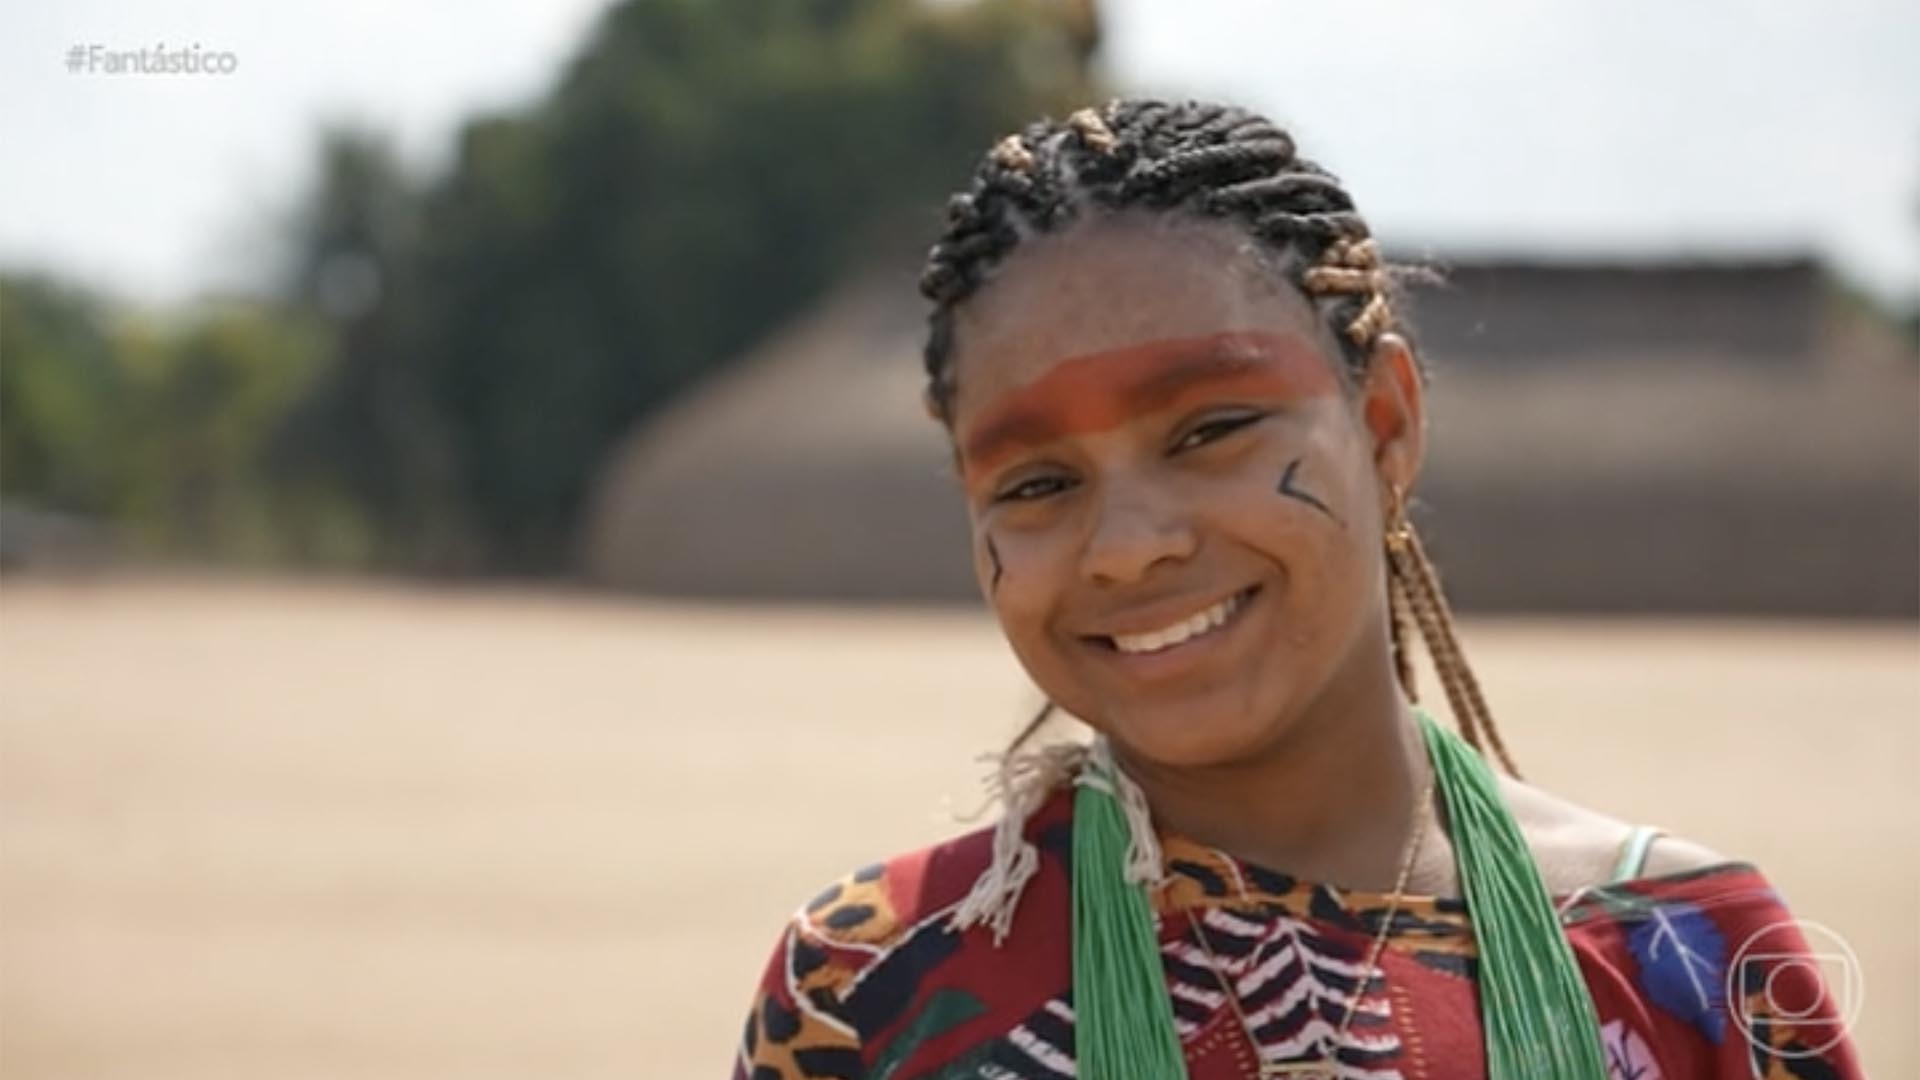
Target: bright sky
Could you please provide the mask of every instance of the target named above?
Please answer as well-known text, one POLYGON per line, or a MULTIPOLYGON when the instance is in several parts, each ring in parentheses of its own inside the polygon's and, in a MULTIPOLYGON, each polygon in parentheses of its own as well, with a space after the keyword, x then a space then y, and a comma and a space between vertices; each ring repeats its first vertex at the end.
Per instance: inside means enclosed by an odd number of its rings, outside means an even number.
MULTIPOLYGON (((1217 0, 1108 0, 1109 67, 1127 89, 1238 98, 1293 128, 1305 152, 1340 173, 1389 244, 1544 254, 1814 250, 1882 297, 1920 297, 1920 63, 1920 5, 1906 0, 1689 0, 1592 0, 1578 3, 1217 0)), ((307 177, 318 120, 335 115, 363 116, 392 131, 420 168, 437 163, 462 116, 527 99, 547 85, 607 0, 467 0, 434 13, 382 0, 65 0, 58 4, 15 4, 0 21, 0 265, 48 267, 141 300, 168 301, 260 280, 266 238, 307 177), (231 51, 238 67, 226 75, 68 73, 71 47, 182 49, 198 45, 202 54, 231 51)))

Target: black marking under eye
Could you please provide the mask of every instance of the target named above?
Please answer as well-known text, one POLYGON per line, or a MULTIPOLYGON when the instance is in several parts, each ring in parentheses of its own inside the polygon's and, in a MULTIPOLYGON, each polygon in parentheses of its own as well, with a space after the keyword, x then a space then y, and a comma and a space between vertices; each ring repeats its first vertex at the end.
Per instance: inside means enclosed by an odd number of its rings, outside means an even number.
POLYGON ((997 590, 1004 573, 1004 568, 993 538, 989 535, 986 540, 986 547, 992 566, 992 574, 990 588, 997 590))
POLYGON ((1278 493, 1298 499, 1318 509, 1344 527, 1344 523, 1330 508, 1326 503, 1310 493, 1294 487, 1294 479, 1303 459, 1296 458, 1286 467, 1277 489, 1278 493))

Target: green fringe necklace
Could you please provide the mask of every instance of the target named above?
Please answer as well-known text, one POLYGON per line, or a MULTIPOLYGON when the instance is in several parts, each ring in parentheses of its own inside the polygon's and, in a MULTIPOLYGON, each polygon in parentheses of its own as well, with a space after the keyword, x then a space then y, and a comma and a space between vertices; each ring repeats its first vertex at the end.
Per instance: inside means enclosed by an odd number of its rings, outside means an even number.
MULTIPOLYGON (((1541 875, 1484 759, 1463 739, 1414 706, 1447 811, 1464 897, 1476 940, 1485 1049, 1490 1080, 1607 1080, 1597 1015, 1541 875)), ((1102 746, 1090 755, 1077 781, 1072 828, 1072 955, 1077 1073, 1084 1080, 1183 1080, 1187 1074, 1166 985, 1148 887, 1159 868, 1143 867, 1141 830, 1151 831, 1142 800, 1102 746)))

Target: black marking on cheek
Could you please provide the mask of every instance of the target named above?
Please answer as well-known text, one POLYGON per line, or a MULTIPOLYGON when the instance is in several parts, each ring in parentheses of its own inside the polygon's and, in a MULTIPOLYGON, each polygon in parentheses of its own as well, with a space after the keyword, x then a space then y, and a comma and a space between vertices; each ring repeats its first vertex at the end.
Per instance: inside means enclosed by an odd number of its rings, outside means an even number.
POLYGON ((1296 458, 1286 467, 1277 489, 1278 493, 1301 500, 1321 511, 1345 528, 1345 523, 1331 509, 1326 503, 1310 493, 1294 487, 1294 479, 1303 459, 1296 458))
POLYGON ((986 539, 986 547, 992 566, 992 574, 990 588, 996 591, 1004 574, 1004 568, 993 538, 990 534, 986 539))

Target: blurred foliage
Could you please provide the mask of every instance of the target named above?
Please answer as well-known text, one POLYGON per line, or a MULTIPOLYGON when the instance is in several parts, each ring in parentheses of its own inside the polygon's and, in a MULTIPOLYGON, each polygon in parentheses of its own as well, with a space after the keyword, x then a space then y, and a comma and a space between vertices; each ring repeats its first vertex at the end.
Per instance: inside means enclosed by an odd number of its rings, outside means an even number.
POLYGON ((12 501, 113 522, 129 543, 151 553, 208 557, 246 563, 294 560, 354 565, 367 557, 366 526, 340 493, 276 485, 270 474, 269 449, 290 410, 314 386, 327 351, 326 333, 308 314, 280 305, 249 303, 210 304, 165 318, 111 312, 97 299, 42 279, 0 279, 0 491, 12 501))
POLYGON ((44 279, 0 279, 0 493, 28 496, 84 514, 110 513, 115 503, 116 463, 126 455, 119 434, 125 380, 113 342, 106 336, 102 306, 95 298, 44 279))
POLYGON ((1089 73, 1099 31, 1091 0, 630 0, 610 9, 540 102, 466 123, 444 176, 410 178, 379 133, 346 128, 321 132, 315 177, 289 229, 289 261, 275 298, 166 324, 114 319, 97 301, 38 280, 8 280, 0 320, 0 371, 5 371, 0 493, 110 519, 146 546, 233 558, 293 558, 445 573, 556 573, 567 569, 576 522, 598 466, 624 431, 807 304, 859 259, 913 253, 933 238, 942 195, 964 175, 983 146, 1040 112, 1059 113, 1100 95, 1089 73))

